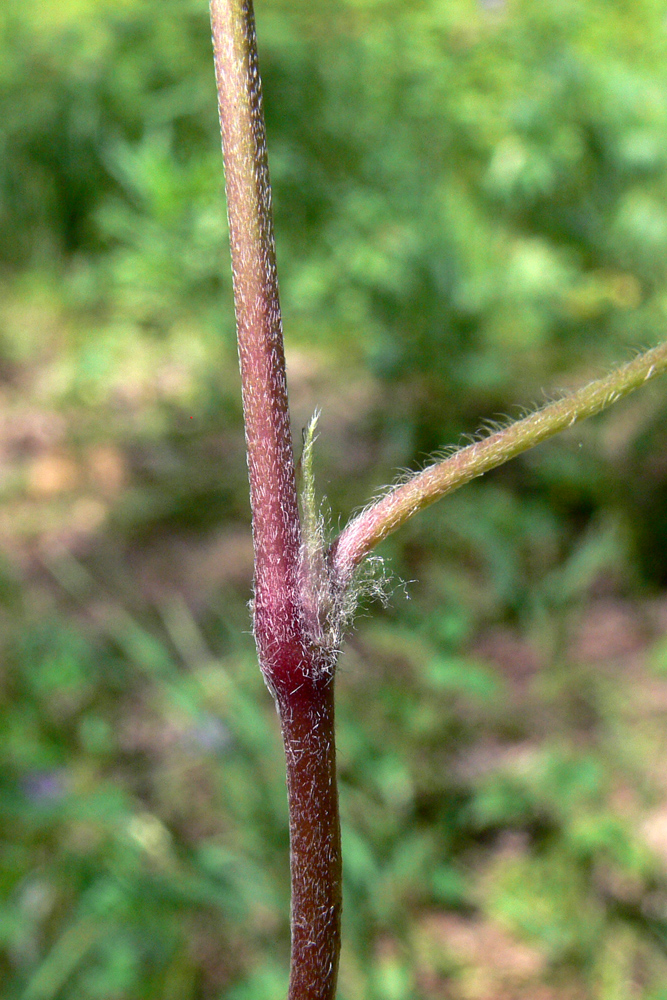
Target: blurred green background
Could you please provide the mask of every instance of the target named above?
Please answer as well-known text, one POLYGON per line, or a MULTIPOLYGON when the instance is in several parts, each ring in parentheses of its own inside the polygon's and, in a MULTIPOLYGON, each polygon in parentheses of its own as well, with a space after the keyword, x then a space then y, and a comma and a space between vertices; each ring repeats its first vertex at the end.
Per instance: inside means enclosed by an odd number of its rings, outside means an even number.
MULTIPOLYGON (((256 668, 247 608, 252 560, 216 105, 206 5, 198 0, 5 0, 0 7, 0 689, 0 995, 3 1000, 268 1000, 285 995, 288 952, 288 843, 283 764, 275 711, 256 668)), ((394 593, 388 608, 369 607, 346 646, 337 686, 346 895, 340 1000, 667 1000, 667 393, 664 381, 427 511, 382 549, 394 593)), ((481 425, 602 372, 665 336, 667 325, 667 2, 644 0, 257 0, 295 439, 317 404, 323 408, 315 470, 335 529, 384 482, 481 425)))

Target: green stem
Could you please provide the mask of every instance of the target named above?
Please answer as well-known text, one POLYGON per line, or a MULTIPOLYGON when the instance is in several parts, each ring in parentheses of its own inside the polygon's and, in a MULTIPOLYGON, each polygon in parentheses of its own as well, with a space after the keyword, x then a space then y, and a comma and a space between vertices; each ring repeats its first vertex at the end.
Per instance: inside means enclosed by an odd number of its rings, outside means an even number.
POLYGON ((515 457, 566 428, 600 412, 667 370, 667 342, 650 350, 608 375, 467 447, 416 474, 406 482, 398 485, 350 522, 333 544, 330 555, 335 577, 339 586, 345 586, 359 563, 376 545, 421 510, 475 478, 515 457))

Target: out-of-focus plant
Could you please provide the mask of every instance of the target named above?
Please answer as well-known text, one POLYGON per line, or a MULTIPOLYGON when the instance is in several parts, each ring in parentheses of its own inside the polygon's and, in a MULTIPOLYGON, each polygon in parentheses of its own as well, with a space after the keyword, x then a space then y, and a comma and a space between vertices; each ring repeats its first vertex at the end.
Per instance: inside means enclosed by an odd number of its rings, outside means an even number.
POLYGON ((335 761, 334 710, 334 673, 343 635, 353 616, 359 593, 369 586, 363 571, 375 546, 421 510, 470 481, 581 420, 598 413, 667 369, 667 344, 656 347, 599 380, 430 464, 391 488, 355 517, 330 545, 326 541, 313 483, 312 460, 316 417, 305 432, 302 459, 303 485, 299 504, 291 438, 265 130, 252 0, 212 0, 211 13, 224 159, 255 554, 253 621, 260 666, 279 713, 286 758, 290 824, 292 949, 289 1000, 330 1000, 335 996, 340 945, 342 869, 335 761))

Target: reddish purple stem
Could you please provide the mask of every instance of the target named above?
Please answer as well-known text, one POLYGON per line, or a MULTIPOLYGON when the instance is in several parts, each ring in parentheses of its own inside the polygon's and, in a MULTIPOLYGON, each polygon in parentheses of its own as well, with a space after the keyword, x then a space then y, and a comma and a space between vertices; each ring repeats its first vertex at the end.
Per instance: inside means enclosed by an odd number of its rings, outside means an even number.
POLYGON ((233 0, 213 0, 211 8, 221 127, 226 171, 226 185, 236 314, 255 547, 255 625, 263 669, 273 685, 294 672, 297 666, 287 652, 299 646, 295 628, 299 620, 298 585, 301 540, 285 373, 285 363, 271 211, 271 196, 252 3, 233 0))
POLYGON ((312 630, 312 615, 305 605, 301 537, 289 417, 261 86, 258 68, 252 0, 211 0, 211 16, 225 168, 229 225, 255 550, 254 627, 261 669, 276 699, 285 747, 289 804, 292 892, 292 949, 289 1000, 334 1000, 340 940, 341 884, 340 833, 335 768, 332 649, 324 648, 312 630))

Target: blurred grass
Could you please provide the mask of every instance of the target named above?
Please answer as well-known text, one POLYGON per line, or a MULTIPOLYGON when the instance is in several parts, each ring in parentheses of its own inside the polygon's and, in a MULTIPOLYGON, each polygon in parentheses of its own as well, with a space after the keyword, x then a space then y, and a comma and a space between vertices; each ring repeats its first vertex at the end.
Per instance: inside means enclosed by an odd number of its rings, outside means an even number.
MULTIPOLYGON (((252 561, 212 62, 206 6, 189 0, 6 3, 0 9, 0 615, 2 748, 0 752, 0 979, 2 1000, 267 1000, 285 992, 288 949, 288 845, 284 779, 276 714, 256 668, 247 608, 252 561)), ((666 647, 667 507, 664 388, 657 385, 616 411, 499 471, 423 515, 383 548, 397 585, 389 609, 367 608, 341 659, 338 715, 345 866, 345 934, 340 997, 487 1000, 664 1000, 667 957, 666 647)), ((257 4, 296 438, 318 403, 324 410, 315 468, 335 526, 399 468, 477 429, 480 418, 581 380, 664 336, 667 247, 667 33, 663 3, 467 2, 264 2, 257 4)))

